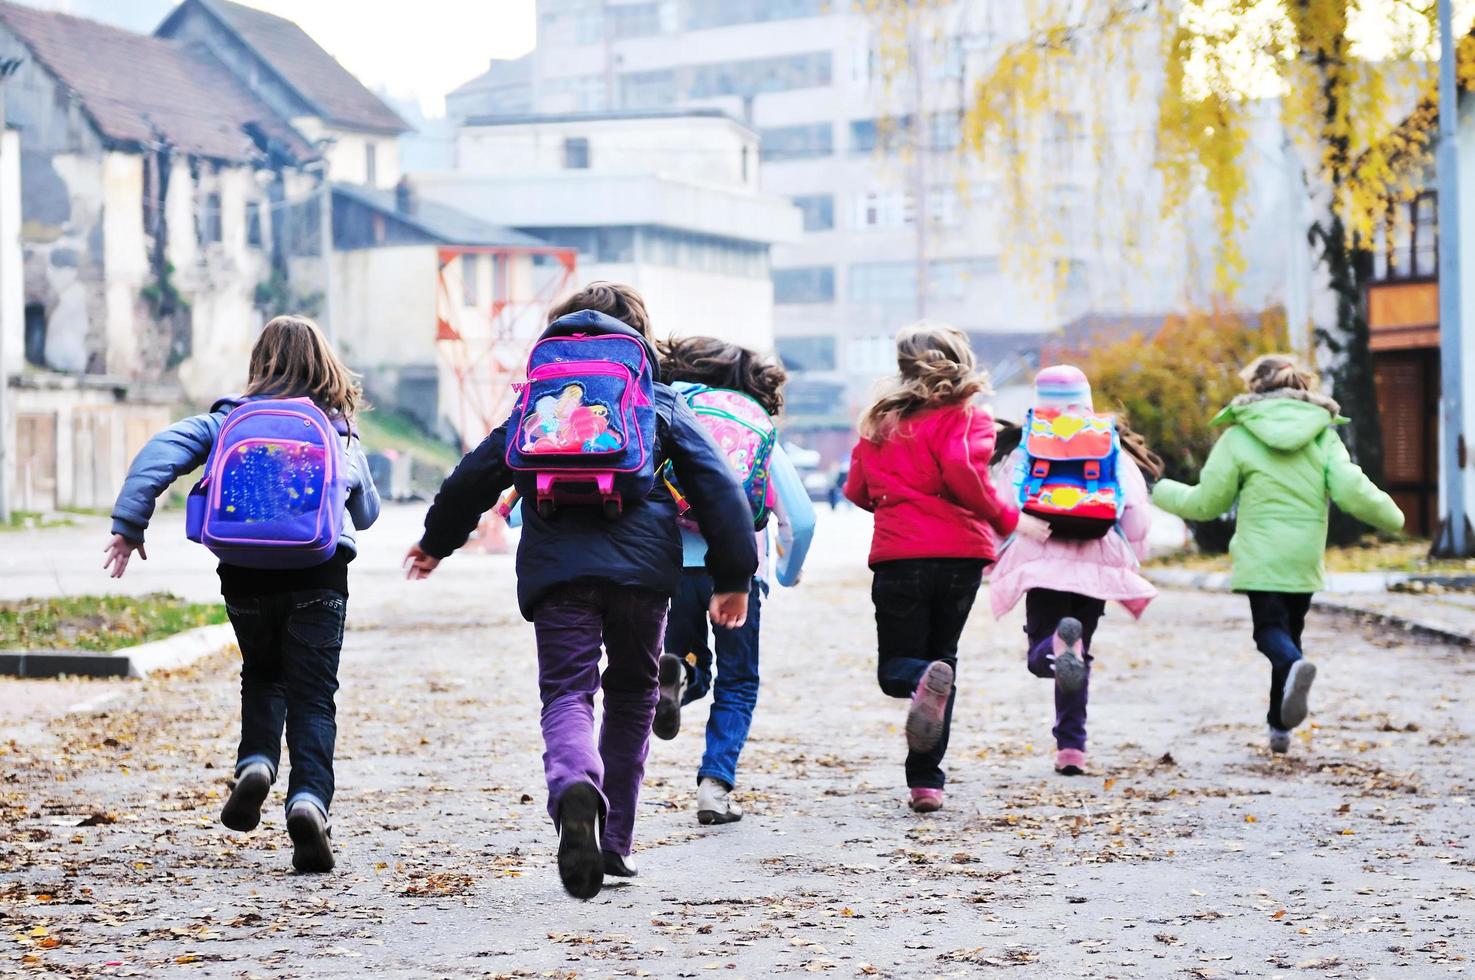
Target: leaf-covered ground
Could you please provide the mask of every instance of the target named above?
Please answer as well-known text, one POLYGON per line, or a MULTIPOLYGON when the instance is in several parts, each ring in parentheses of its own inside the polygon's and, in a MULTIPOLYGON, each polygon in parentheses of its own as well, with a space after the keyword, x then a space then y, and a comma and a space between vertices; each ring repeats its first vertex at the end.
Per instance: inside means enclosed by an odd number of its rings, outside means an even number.
POLYGON ((0 650, 65 650, 107 652, 156 640, 199 626, 223 623, 228 619, 224 605, 191 603, 167 594, 152 594, 141 596, 104 596, 94 595, 0 601, 0 650))
POLYGON ((558 887, 543 796, 531 632, 515 613, 507 558, 459 556, 417 589, 400 583, 393 568, 413 520, 394 524, 356 565, 343 679, 335 838, 340 870, 324 878, 291 875, 278 791, 258 832, 236 836, 215 822, 233 757, 238 683, 228 656, 134 686, 107 708, 50 722, 0 749, 0 976, 713 976, 1356 977, 1469 975, 1475 940, 1475 776, 1471 775, 1475 662, 1470 653, 1380 635, 1315 616, 1307 638, 1321 665, 1312 721, 1286 759, 1263 750, 1264 663, 1250 643, 1247 611, 1236 596, 1167 594, 1139 625, 1116 613, 1102 626, 1092 696, 1092 775, 1069 780, 1050 772, 1050 686, 1025 673, 1019 615, 994 624, 982 598, 964 640, 947 810, 921 818, 903 807, 901 705, 876 690, 862 523, 847 514, 830 521, 804 587, 776 595, 765 610, 764 687, 741 778, 748 819, 730 828, 699 828, 692 809, 704 708, 691 712, 677 741, 653 743, 635 857, 641 877, 582 904, 558 887))

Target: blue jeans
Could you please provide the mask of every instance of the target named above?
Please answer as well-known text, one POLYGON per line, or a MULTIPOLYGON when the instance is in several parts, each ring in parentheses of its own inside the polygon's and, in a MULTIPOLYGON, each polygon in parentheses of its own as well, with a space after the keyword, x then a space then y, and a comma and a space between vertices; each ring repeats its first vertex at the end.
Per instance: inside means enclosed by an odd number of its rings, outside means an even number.
POLYGON ((1267 723, 1278 730, 1285 730, 1280 711, 1285 684, 1292 665, 1303 657, 1301 642, 1306 617, 1313 594, 1301 593, 1248 592, 1256 646, 1271 663, 1271 680, 1267 723))
MULTIPOLYGON (((985 561, 972 559, 936 558, 898 560, 875 563, 872 593, 878 634, 878 682, 883 692, 895 698, 912 698, 927 668, 935 661, 946 661, 956 672, 958 643, 981 584, 985 561)), ((926 753, 909 752, 904 766, 908 788, 944 788, 946 776, 941 766, 948 745, 955 691, 946 704, 942 735, 935 747, 926 753)))
POLYGON ((712 641, 709 647, 708 609, 714 590, 711 578, 703 569, 689 568, 684 571, 680 588, 672 601, 664 644, 665 653, 681 658, 688 668, 688 686, 682 703, 689 703, 712 691, 712 703, 706 731, 706 747, 697 778, 715 778, 730 788, 736 785, 736 767, 748 736, 759 690, 759 646, 761 602, 768 586, 755 578, 751 589, 746 624, 736 629, 712 628, 712 641))
POLYGON ((266 763, 274 781, 278 772, 284 726, 291 763, 286 807, 307 798, 327 814, 334 792, 333 758, 336 739, 335 694, 338 688, 337 675, 346 615, 346 596, 335 590, 320 589, 246 597, 224 597, 242 656, 241 681, 241 738, 238 750, 237 772, 251 763, 266 763))

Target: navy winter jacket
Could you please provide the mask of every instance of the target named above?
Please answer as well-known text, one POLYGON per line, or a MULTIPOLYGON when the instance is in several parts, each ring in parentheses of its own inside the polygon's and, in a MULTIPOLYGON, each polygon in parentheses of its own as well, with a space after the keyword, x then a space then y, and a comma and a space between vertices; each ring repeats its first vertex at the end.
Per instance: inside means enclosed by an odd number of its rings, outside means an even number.
MULTIPOLYGON (((180 420, 152 438, 134 458, 112 511, 113 531, 133 543, 142 543, 158 498, 180 477, 203 465, 230 411, 249 399, 225 398, 216 402, 209 412, 180 420)), ((356 554, 355 529, 368 529, 380 513, 380 498, 369 472, 367 461, 357 438, 347 439, 346 452, 349 493, 346 507, 349 519, 344 521, 338 545, 356 554)))
MULTIPOLYGON (((680 585, 683 561, 676 505, 667 487, 659 480, 644 499, 625 501, 622 516, 608 521, 597 507, 566 507, 546 521, 531 507, 523 507, 524 526, 517 556, 518 600, 523 616, 531 621, 541 599, 555 586, 581 581, 609 583, 674 595, 680 585)), ((750 505, 727 460, 683 398, 665 384, 654 385, 657 431, 654 461, 671 460, 708 546, 706 564, 718 592, 747 592, 758 562, 750 505)), ((484 514, 513 483, 513 471, 505 464, 508 423, 504 422, 462 460, 443 484, 427 514, 421 548, 432 557, 445 558, 466 542, 484 514)), ((638 332, 608 317, 598 317, 602 331, 624 333, 644 342, 654 365, 657 354, 638 332)))

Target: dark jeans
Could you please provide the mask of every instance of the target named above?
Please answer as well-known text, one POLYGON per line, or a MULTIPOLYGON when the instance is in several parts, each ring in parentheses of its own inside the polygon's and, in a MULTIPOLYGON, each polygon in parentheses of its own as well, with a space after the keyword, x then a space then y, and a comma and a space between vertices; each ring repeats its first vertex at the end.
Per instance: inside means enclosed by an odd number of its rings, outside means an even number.
POLYGON ((286 806, 308 797, 327 814, 334 792, 333 760, 336 737, 335 697, 346 613, 346 596, 335 590, 318 589, 249 597, 224 596, 242 656, 241 682, 242 716, 237 772, 248 763, 263 762, 269 766, 274 781, 278 771, 284 726, 291 764, 286 806))
POLYGON ((1280 711, 1285 684, 1292 665, 1303 657, 1302 636, 1312 597, 1309 593, 1252 592, 1247 592, 1251 610, 1255 641, 1258 649, 1271 662, 1271 680, 1267 721, 1273 728, 1285 730, 1280 711))
POLYGON ((750 592, 747 621, 737 630, 713 627, 709 646, 708 608, 714 592, 713 580, 703 569, 689 568, 684 571, 681 586, 673 600, 667 624, 664 651, 687 662, 689 683, 682 703, 689 703, 712 691, 713 699, 706 730, 706 748, 697 776, 715 778, 731 788, 736 784, 736 767, 748 736, 759 690, 759 647, 761 603, 768 587, 755 578, 750 592))
MULTIPOLYGON (((878 634, 878 681, 883 692, 895 698, 911 698, 930 663, 946 660, 956 671, 958 642, 979 589, 985 564, 983 560, 939 558, 898 560, 874 564, 873 596, 878 634)), ((906 761, 907 786, 943 789, 946 777, 940 765, 947 749, 955 692, 946 705, 942 735, 934 749, 925 753, 909 752, 906 761)))
POLYGON ((550 815, 557 824, 559 803, 565 791, 579 783, 591 783, 602 795, 606 816, 601 847, 628 856, 658 692, 658 662, 668 600, 657 592, 603 583, 576 583, 553 588, 534 612, 545 747, 544 761, 550 815), (593 696, 603 688, 604 715, 596 745, 593 722, 593 696), (600 678, 601 645, 608 654, 608 665, 600 678))
POLYGON ((1096 628, 1105 611, 1105 601, 1073 593, 1046 589, 1031 589, 1026 592, 1026 631, 1029 641, 1027 664, 1031 673, 1039 677, 1053 679, 1053 638, 1061 620, 1070 617, 1080 621, 1083 629, 1081 646, 1085 668, 1085 681, 1079 691, 1068 694, 1055 687, 1056 722, 1052 730, 1058 749, 1085 750, 1087 739, 1086 723, 1090 667, 1093 659, 1089 651, 1096 628))

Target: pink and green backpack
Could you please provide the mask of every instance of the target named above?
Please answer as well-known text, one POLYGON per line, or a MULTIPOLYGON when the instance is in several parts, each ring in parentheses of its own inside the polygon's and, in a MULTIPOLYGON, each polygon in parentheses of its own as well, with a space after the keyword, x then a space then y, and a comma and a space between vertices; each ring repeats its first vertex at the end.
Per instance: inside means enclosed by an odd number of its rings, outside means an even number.
MULTIPOLYGON (((727 458, 744 490, 754 515, 755 527, 764 527, 774 503, 770 475, 770 463, 777 440, 777 431, 771 418, 761 404, 750 396, 738 391, 683 382, 672 385, 686 400, 700 421, 727 458)), ((668 462, 662 476, 678 502, 680 512, 683 516, 689 508, 668 462)))

